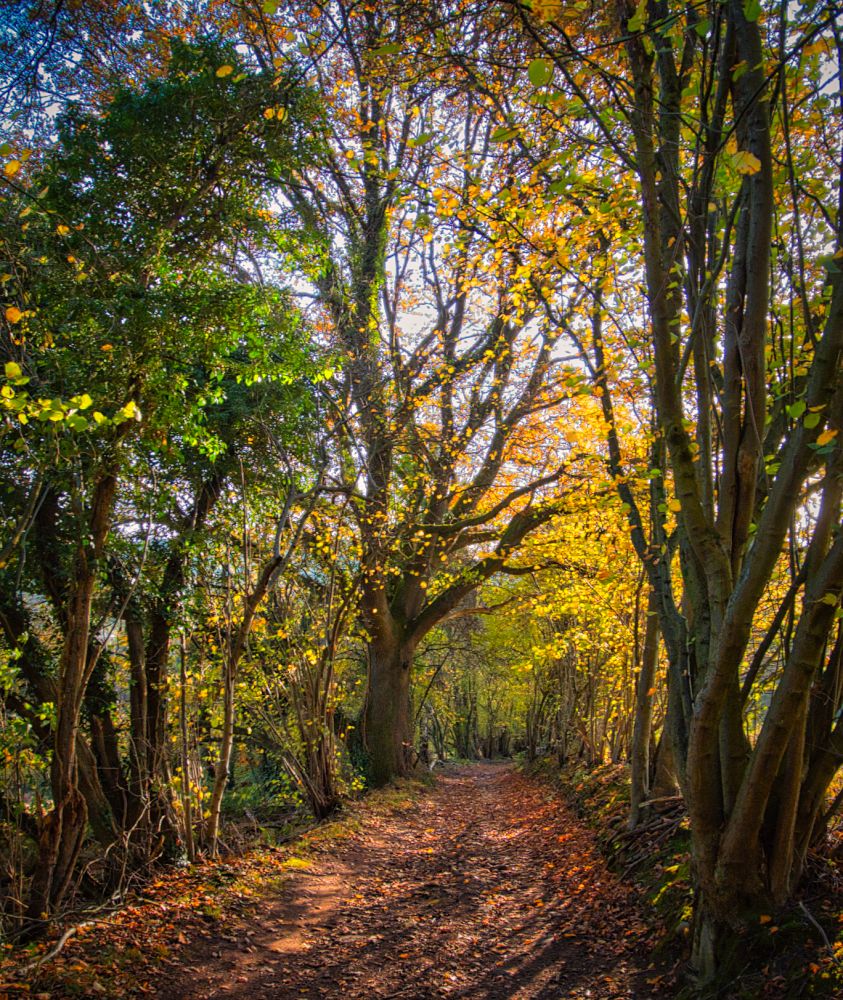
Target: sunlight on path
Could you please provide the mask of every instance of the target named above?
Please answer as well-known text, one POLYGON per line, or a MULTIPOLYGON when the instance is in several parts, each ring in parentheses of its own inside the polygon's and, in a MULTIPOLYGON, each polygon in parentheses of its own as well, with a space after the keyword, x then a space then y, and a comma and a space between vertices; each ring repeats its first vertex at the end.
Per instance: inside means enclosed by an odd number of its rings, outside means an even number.
POLYGON ((250 921, 188 959, 187 969, 158 992, 160 1000, 209 1000, 213 998, 432 998, 447 997, 477 1000, 534 1000, 566 997, 627 998, 672 995, 655 992, 656 974, 647 971, 647 932, 630 890, 616 881, 592 846, 592 836, 548 790, 507 765, 487 764, 450 769, 414 808, 373 818, 359 835, 324 850, 309 870, 294 873, 278 898, 267 900, 250 921))

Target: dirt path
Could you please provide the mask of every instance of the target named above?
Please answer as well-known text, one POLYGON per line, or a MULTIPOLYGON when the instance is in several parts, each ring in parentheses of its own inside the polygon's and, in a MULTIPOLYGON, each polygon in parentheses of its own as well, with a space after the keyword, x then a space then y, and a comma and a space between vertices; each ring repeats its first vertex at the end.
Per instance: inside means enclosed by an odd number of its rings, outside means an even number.
POLYGON ((358 834, 317 854, 310 869, 291 870, 289 879, 239 925, 225 924, 225 934, 188 947, 175 975, 157 987, 159 1000, 330 998, 464 998, 474 1000, 531 1000, 567 997, 618 998, 669 996, 648 984, 647 931, 630 893, 606 868, 580 823, 542 786, 505 765, 478 765, 450 770, 413 808, 372 818, 358 834))

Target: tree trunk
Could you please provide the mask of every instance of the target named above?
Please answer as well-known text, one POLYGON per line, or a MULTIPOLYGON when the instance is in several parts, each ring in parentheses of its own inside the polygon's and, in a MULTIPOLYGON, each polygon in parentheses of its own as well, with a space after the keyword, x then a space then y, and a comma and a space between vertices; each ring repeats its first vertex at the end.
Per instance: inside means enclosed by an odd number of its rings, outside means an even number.
POLYGON ((195 862, 196 854, 193 831, 192 790, 190 777, 187 708, 187 666, 186 636, 182 633, 180 640, 180 692, 179 715, 181 743, 181 765, 182 769, 181 784, 183 811, 183 823, 185 846, 188 858, 191 863, 195 862))
POLYGON ((665 727, 662 732, 654 753, 654 761, 653 772, 650 784, 650 795, 654 798, 664 798, 675 795, 678 791, 679 785, 674 759, 673 744, 665 727))
POLYGON ((101 770, 93 752, 80 732, 77 739, 76 750, 78 785, 86 803, 88 822, 94 835, 104 851, 111 848, 119 835, 119 820, 114 811, 114 807, 105 793, 100 778, 101 770))
POLYGON ((206 834, 212 856, 216 856, 222 800, 228 782, 233 746, 236 709, 235 696, 239 665, 246 650, 248 640, 257 609, 267 592, 283 560, 282 556, 276 553, 263 567, 259 578, 253 591, 243 596, 243 618, 236 627, 230 622, 222 668, 223 674, 224 720, 220 746, 220 756, 215 769, 214 783, 206 828, 206 834))
POLYGON ((636 702, 631 753, 631 801, 628 828, 633 830, 640 820, 641 804, 648 798, 650 786, 650 767, 649 754, 652 723, 652 693, 658 663, 659 641, 659 625, 657 601, 655 595, 651 590, 648 602, 645 635, 641 658, 641 664, 636 685, 636 702))
POLYGON ((77 548, 67 604, 65 631, 56 695, 57 715, 51 770, 53 809, 46 818, 39 843, 39 855, 27 910, 28 922, 27 933, 33 934, 46 927, 44 923, 60 905, 70 884, 87 826, 87 805, 79 787, 77 748, 82 707, 89 674, 91 612, 95 590, 98 565, 108 531, 117 480, 112 474, 104 474, 93 489, 90 508, 89 531, 77 548))
POLYGON ((230 656, 227 656, 223 668, 223 709, 224 713, 219 758, 215 768, 213 789, 206 826, 206 836, 212 858, 217 856, 221 809, 224 792, 228 782, 234 739, 235 707, 235 684, 236 668, 231 662, 230 656))
POLYGON ((393 638, 384 638, 368 647, 369 678, 364 718, 365 740, 369 756, 369 777, 373 786, 378 787, 386 784, 395 777, 407 775, 412 769, 411 751, 413 734, 410 707, 410 678, 414 649, 412 645, 393 638))

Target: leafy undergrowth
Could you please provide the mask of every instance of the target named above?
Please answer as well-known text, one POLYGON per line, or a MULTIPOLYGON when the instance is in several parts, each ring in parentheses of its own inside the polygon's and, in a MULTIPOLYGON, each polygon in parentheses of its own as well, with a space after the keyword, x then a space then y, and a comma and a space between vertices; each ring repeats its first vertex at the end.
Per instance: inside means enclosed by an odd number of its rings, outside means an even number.
POLYGON ((194 866, 170 869, 141 887, 117 911, 74 925, 57 926, 51 937, 26 947, 4 946, 0 964, 0 1000, 21 996, 49 1000, 62 997, 139 997, 157 992, 151 981, 164 965, 177 965, 176 956, 189 939, 216 936, 231 918, 247 915, 256 902, 275 890, 295 871, 308 868, 312 851, 350 839, 368 818, 410 807, 427 782, 416 780, 400 782, 391 788, 372 792, 363 801, 349 803, 336 818, 313 826, 288 846, 254 848, 241 854, 199 861, 194 866))
MULTIPOLYGON (((612 869, 638 885, 657 917, 662 936, 657 951, 680 962, 687 961, 691 929, 692 890, 690 872, 688 819, 679 801, 665 801, 634 833, 626 830, 629 802, 629 771, 624 765, 605 765, 589 768, 577 763, 561 771, 554 760, 545 759, 530 766, 530 770, 550 781, 593 829, 597 841, 612 869)), ((840 862, 843 829, 838 828, 831 833, 832 842, 826 855, 811 855, 799 897, 782 911, 758 914, 757 924, 734 940, 734 965, 727 984, 710 995, 746 1000, 762 998, 789 1000, 805 997, 839 998, 843 992, 843 867, 840 862)), ((686 995, 698 996, 689 984, 686 995)))

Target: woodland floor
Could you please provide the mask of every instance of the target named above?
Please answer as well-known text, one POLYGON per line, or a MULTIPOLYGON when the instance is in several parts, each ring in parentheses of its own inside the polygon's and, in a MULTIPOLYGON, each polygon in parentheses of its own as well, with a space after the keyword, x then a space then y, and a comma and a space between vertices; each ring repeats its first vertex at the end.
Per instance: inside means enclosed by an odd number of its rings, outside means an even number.
POLYGON ((568 997, 615 998, 674 996, 674 990, 650 968, 647 942, 652 938, 631 891, 609 872, 593 846, 593 835, 540 783, 501 763, 448 769, 413 802, 385 813, 367 814, 353 835, 310 850, 308 867, 291 867, 279 886, 233 919, 188 941, 167 961, 171 971, 150 981, 145 992, 162 1000, 325 998, 471 998, 475 1000, 519 1000, 568 997))

